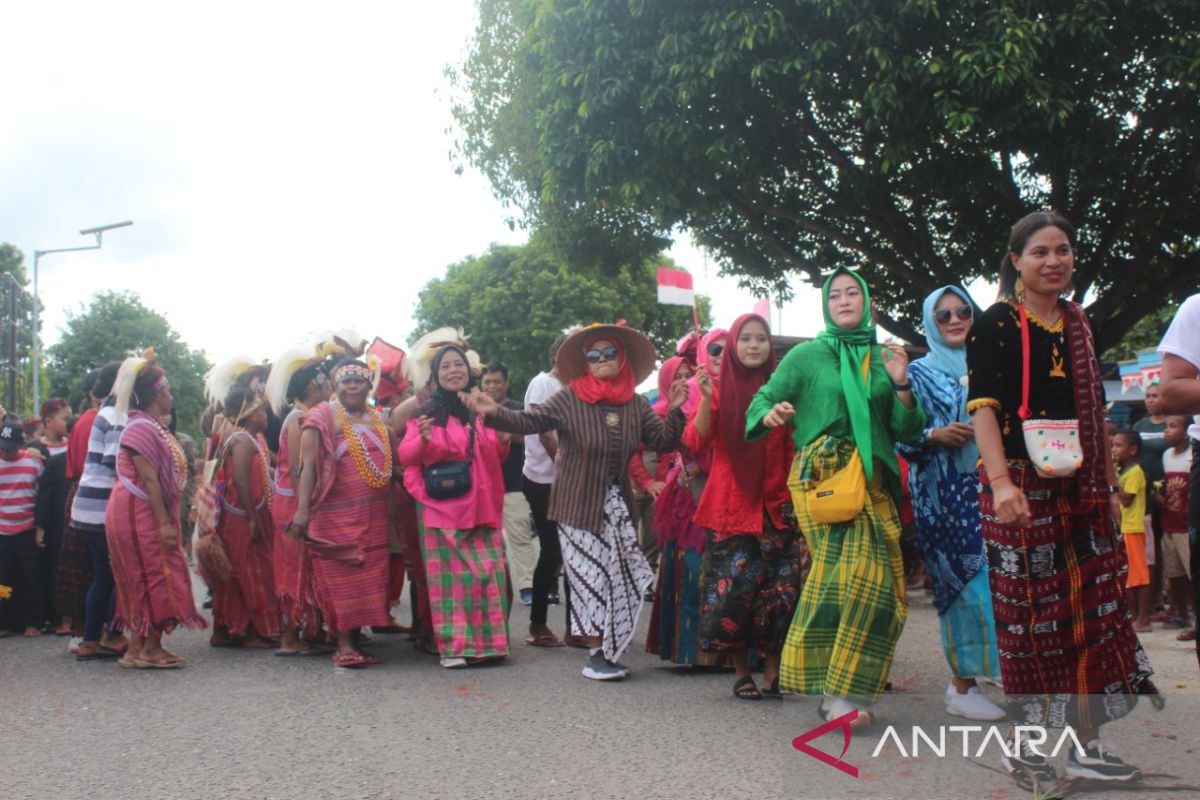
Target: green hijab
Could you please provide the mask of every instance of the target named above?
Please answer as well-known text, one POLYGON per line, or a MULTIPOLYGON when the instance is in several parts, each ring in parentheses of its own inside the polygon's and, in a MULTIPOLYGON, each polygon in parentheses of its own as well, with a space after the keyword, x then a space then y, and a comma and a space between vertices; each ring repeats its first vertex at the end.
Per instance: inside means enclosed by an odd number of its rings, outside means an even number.
POLYGON ((823 311, 826 328, 816 338, 825 342, 839 356, 841 384, 849 413, 852 432, 863 462, 864 471, 869 481, 873 476, 873 455, 869 401, 869 373, 864 381, 863 364, 876 345, 875 327, 871 318, 870 294, 867 283, 855 272, 843 266, 829 276, 822 288, 823 311), (841 275, 850 275, 859 285, 863 294, 864 305, 863 316, 857 327, 850 329, 840 328, 832 318, 829 306, 830 285, 841 275))

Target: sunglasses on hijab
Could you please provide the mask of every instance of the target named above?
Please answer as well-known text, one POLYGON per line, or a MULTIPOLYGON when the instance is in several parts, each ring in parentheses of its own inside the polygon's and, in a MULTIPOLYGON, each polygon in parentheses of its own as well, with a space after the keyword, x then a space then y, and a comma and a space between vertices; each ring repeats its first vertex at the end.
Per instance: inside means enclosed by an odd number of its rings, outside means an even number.
POLYGON ((586 360, 591 363, 599 363, 601 360, 612 361, 616 360, 619 354, 617 347, 613 346, 609 346, 602 349, 590 349, 585 354, 586 360))
POLYGON ((942 309, 938 310, 933 314, 936 322, 943 325, 949 323, 952 317, 956 317, 961 321, 966 321, 971 319, 973 315, 973 308, 969 305, 964 305, 954 309, 942 309))

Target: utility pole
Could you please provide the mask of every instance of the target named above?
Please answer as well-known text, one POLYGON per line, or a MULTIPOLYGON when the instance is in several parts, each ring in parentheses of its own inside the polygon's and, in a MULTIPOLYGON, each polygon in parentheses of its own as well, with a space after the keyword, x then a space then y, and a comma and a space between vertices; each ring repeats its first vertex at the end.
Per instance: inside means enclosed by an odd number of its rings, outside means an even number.
POLYGON ((132 225, 132 220, 81 230, 80 235, 91 235, 95 237, 95 244, 86 246, 33 251, 33 323, 32 372, 33 414, 40 414, 40 327, 38 281, 40 259, 45 255, 98 249, 102 248, 102 236, 105 231, 132 225))
POLYGON ((18 297, 17 292, 19 287, 16 280, 11 274, 7 274, 9 303, 8 318, 8 353, 7 368, 8 376, 5 409, 11 414, 17 407, 17 382, 18 378, 17 339, 19 329, 17 319, 18 297))

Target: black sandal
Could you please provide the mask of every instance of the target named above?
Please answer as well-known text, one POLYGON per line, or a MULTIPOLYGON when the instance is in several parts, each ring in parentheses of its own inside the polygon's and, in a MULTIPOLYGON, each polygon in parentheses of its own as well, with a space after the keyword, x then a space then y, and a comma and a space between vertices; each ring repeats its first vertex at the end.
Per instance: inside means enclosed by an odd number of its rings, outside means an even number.
POLYGON ((746 676, 735 682, 733 689, 733 693, 736 698, 743 700, 761 700, 763 695, 755 684, 752 676, 746 676))
POLYGON ((761 694, 764 699, 778 700, 782 700, 782 693, 779 687, 779 678, 777 677, 769 685, 764 687, 760 690, 761 694))

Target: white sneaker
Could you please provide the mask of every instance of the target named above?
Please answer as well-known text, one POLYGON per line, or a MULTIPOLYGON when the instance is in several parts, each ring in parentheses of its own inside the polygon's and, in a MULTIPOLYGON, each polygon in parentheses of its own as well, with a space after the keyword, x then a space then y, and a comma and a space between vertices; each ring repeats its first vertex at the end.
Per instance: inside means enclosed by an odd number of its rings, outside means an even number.
POLYGON ((443 668, 450 669, 463 669, 467 667, 468 663, 466 659, 462 657, 442 657, 440 660, 440 664, 443 668))
POLYGON ((858 712, 859 716, 850 722, 850 726, 853 730, 870 727, 874 722, 874 718, 871 712, 852 703, 843 698, 826 697, 823 701, 820 709, 823 716, 827 721, 835 720, 852 712, 858 712))
POLYGON ((84 639, 80 636, 70 638, 68 645, 68 653, 72 655, 77 655, 79 649, 84 639))
POLYGON ((952 683, 946 690, 945 702, 947 713, 972 720, 985 721, 994 721, 1004 719, 1006 715, 1004 711, 985 697, 977 686, 969 688, 966 694, 960 694, 952 683))

